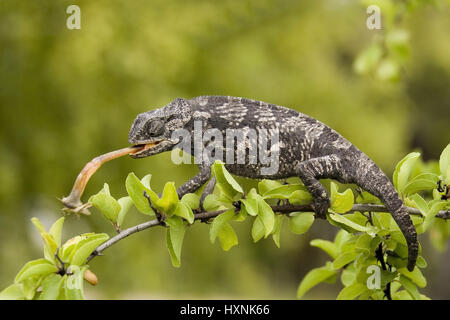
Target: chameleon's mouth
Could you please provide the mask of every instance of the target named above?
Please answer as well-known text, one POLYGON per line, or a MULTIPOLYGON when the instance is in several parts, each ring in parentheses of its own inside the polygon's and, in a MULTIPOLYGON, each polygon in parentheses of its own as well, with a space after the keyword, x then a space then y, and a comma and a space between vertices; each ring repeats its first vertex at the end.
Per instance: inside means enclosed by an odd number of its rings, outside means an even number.
POLYGON ((135 141, 137 142, 134 146, 135 148, 139 148, 135 152, 130 154, 131 157, 135 159, 140 158, 144 158, 152 155, 157 154, 165 150, 168 145, 168 141, 164 139, 159 139, 161 140, 147 141, 135 141))
POLYGON ((130 154, 133 156, 136 156, 145 152, 150 149, 154 148, 162 142, 164 140, 159 140, 161 141, 154 141, 146 143, 138 144, 133 147, 140 148, 135 152, 130 154))

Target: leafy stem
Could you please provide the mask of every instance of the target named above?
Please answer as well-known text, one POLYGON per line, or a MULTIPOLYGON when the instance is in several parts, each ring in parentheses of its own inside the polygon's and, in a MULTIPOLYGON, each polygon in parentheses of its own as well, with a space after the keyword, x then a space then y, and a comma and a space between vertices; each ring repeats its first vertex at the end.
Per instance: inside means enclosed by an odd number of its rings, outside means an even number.
MULTIPOLYGON (((88 262, 108 248, 123 239, 133 234, 155 226, 162 226, 163 220, 155 219, 134 226, 124 230, 118 234, 102 244, 94 250, 87 260, 88 262)), ((312 212, 313 208, 311 204, 306 205, 277 205, 271 206, 273 211, 283 214, 289 214, 293 212, 312 212)), ((345 213, 346 214, 357 212, 387 212, 386 206, 375 204, 354 204, 350 210, 345 213)), ((194 214, 194 219, 197 220, 206 221, 228 211, 228 209, 209 212, 205 211, 194 214)), ((450 210, 442 210, 435 216, 442 219, 450 219, 450 210)), ((419 210, 411 207, 406 207, 409 214, 418 216, 422 216, 419 210)), ((237 212, 238 208, 235 208, 235 212, 237 212)))

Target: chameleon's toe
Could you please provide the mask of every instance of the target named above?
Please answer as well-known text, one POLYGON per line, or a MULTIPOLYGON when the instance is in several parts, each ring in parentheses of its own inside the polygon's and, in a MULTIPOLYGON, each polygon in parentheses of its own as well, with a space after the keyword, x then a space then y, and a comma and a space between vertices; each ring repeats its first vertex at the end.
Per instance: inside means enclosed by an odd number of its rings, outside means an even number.
POLYGON ((317 218, 324 219, 326 219, 326 216, 328 212, 329 206, 330 208, 330 203, 329 199, 320 198, 314 200, 313 204, 315 212, 317 218))

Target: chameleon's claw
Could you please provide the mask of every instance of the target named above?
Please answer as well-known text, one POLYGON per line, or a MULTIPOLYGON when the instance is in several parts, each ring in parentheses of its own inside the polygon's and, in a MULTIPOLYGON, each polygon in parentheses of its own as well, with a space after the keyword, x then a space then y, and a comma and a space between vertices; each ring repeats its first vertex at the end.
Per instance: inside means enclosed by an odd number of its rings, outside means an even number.
POLYGON ((238 210, 242 209, 241 208, 241 203, 240 201, 236 201, 231 204, 238 210))
POLYGON ((166 222, 165 221, 167 217, 168 216, 164 215, 157 211, 155 211, 156 217, 161 226, 166 226, 166 222))

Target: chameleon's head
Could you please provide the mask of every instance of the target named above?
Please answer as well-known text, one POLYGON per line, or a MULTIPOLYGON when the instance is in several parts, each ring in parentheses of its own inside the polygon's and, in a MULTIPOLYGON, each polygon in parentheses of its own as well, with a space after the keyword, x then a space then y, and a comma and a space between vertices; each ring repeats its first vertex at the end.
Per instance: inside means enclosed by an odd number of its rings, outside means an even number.
POLYGON ((186 124, 191 120, 192 112, 189 102, 184 99, 178 98, 167 105, 161 108, 143 113, 138 115, 133 123, 129 133, 129 143, 135 145, 146 145, 141 151, 131 155, 132 158, 142 158, 157 154, 171 150, 180 141, 171 139, 173 132, 179 129, 183 129, 186 124))

